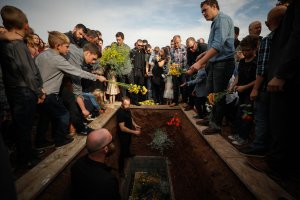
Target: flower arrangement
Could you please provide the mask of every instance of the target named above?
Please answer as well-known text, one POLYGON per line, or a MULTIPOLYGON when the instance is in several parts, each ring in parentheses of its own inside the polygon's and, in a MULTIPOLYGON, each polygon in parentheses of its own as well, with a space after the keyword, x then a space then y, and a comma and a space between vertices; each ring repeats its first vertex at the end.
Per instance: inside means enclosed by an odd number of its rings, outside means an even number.
POLYGON ((149 144, 153 150, 154 149, 159 150, 159 152, 163 155, 165 150, 166 150, 173 146, 173 142, 174 143, 168 136, 165 129, 158 129, 160 128, 156 129, 153 135, 152 136, 152 142, 149 144))
POLYGON ((179 127, 181 125, 181 121, 179 117, 178 118, 178 113, 175 113, 174 117, 171 118, 170 121, 167 122, 167 125, 170 126, 174 126, 179 127))
POLYGON ((120 82, 113 81, 111 80, 106 81, 114 84, 118 84, 116 85, 127 88, 127 90, 131 93, 133 93, 138 94, 139 92, 144 95, 148 92, 147 88, 145 86, 141 86, 136 84, 128 84, 120 82))
POLYGON ((169 64, 168 67, 169 70, 168 75, 176 76, 180 76, 182 74, 186 73, 186 70, 182 69, 179 64, 175 63, 171 63, 173 64, 169 64))
POLYGON ((242 108, 243 116, 242 114, 242 119, 245 121, 253 121, 253 117, 252 106, 251 104, 241 104, 240 107, 242 108))
POLYGON ((100 64, 103 66, 108 66, 119 75, 120 73, 121 75, 122 68, 124 65, 129 55, 129 50, 125 48, 121 47, 119 47, 115 44, 112 44, 111 46, 104 49, 102 53, 102 57, 100 59, 100 64))
POLYGON ((169 188, 169 184, 162 176, 157 173, 153 172, 136 172, 134 177, 134 181, 131 195, 129 196, 129 200, 151 199, 155 200, 156 199, 170 199, 169 188))
POLYGON ((154 100, 146 100, 138 103, 142 104, 140 105, 159 105, 159 104, 154 102, 154 100))
POLYGON ((224 92, 210 93, 208 94, 207 98, 208 102, 210 105, 214 105, 220 101, 225 95, 229 93, 228 91, 222 91, 224 92))

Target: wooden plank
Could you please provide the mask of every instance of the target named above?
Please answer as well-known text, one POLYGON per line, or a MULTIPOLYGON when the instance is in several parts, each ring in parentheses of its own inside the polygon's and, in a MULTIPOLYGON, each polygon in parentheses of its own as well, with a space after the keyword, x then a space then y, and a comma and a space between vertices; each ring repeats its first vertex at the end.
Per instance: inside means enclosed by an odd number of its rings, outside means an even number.
POLYGON ((193 110, 188 111, 184 111, 183 107, 180 104, 180 107, 184 113, 191 122, 199 132, 199 133, 215 151, 219 156, 237 176, 241 181, 253 194, 257 199, 266 200, 270 200, 279 199, 283 197, 287 199, 295 199, 288 193, 279 185, 265 174, 258 171, 252 168, 246 164, 246 157, 239 153, 239 151, 231 144, 219 134, 211 135, 203 135, 202 131, 208 127, 204 126, 200 126, 196 124, 196 120, 192 116, 196 114, 193 110))
MULTIPOLYGON (((20 200, 30 200, 36 198, 54 179, 74 158, 85 146, 86 142, 86 136, 74 135, 74 141, 71 143, 58 148, 43 160, 36 166, 30 170, 16 181, 16 187, 18 198, 20 200)), ((108 108, 105 112, 92 122, 88 125, 92 128, 97 129, 102 127, 112 118, 116 111, 120 106, 116 104, 108 108)))

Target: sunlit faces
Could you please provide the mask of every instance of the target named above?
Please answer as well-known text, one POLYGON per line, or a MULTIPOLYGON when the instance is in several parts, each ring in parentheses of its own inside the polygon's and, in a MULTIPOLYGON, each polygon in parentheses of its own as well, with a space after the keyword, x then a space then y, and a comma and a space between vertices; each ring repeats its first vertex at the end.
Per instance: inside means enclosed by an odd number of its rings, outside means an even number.
POLYGON ((83 39, 84 34, 83 29, 75 29, 74 35, 77 40, 81 39, 82 37, 83 39))
POLYGON ((174 47, 176 48, 180 48, 181 43, 181 39, 178 37, 177 36, 174 40, 174 47))
POLYGON ((60 44, 62 45, 57 45, 57 49, 59 53, 63 55, 67 55, 67 54, 69 51, 69 44, 60 44))
POLYGON ((123 108, 125 109, 129 109, 130 107, 130 100, 123 100, 122 105, 123 108))
POLYGON ((122 45, 124 40, 123 41, 122 37, 116 37, 116 42, 117 40, 118 45, 122 45))
POLYGON ((32 38, 33 38, 33 40, 34 44, 39 45, 40 44, 40 40, 39 36, 38 36, 34 34, 32 38))
POLYGON ((94 64, 98 58, 98 56, 99 55, 95 54, 90 53, 92 52, 86 51, 84 53, 84 58, 86 63, 89 64, 94 64))
POLYGON ((259 22, 255 22, 257 23, 252 24, 249 31, 250 33, 250 35, 255 35, 259 36, 261 32, 262 26, 261 28, 261 23, 259 22))
POLYGON ((138 41, 137 44, 138 49, 142 49, 144 46, 142 41, 138 41))
POLYGON ((188 42, 187 43, 187 49, 190 51, 194 52, 195 50, 196 42, 190 41, 188 42))
POLYGON ((203 6, 201 8, 202 13, 204 17, 207 21, 211 21, 217 16, 218 12, 218 10, 216 6, 215 5, 211 6, 207 5, 208 4, 203 4, 203 6))

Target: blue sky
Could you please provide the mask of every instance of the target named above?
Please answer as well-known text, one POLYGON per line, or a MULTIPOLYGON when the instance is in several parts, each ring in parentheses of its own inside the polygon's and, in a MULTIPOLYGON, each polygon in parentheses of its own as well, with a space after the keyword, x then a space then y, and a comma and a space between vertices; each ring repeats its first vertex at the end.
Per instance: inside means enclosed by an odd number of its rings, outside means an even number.
MULTIPOLYGON (((109 1, 105 0, 38 0, 0 0, 0 9, 5 5, 12 5, 17 7, 24 11, 28 17, 30 26, 40 35, 43 40, 47 41, 47 31, 55 30, 65 32, 72 30, 77 23, 84 23, 88 28, 100 30, 102 33, 105 47, 115 40, 115 33, 121 30, 125 35, 125 43, 132 47, 134 43, 137 39, 147 39, 152 46, 161 46, 169 45, 171 38, 177 34, 181 35, 183 45, 187 37, 193 36, 197 39, 202 37, 207 41, 210 29, 211 22, 204 19, 201 13, 200 6, 201 1, 191 0, 150 0, 152 1, 138 0, 127 1, 119 0, 113 0, 109 1)), ((248 34, 248 27, 249 23, 255 20, 261 21, 263 25, 261 36, 264 36, 270 32, 264 24, 268 11, 275 6, 277 0, 219 0, 220 10, 232 17, 234 24, 240 28, 240 40, 248 34)))

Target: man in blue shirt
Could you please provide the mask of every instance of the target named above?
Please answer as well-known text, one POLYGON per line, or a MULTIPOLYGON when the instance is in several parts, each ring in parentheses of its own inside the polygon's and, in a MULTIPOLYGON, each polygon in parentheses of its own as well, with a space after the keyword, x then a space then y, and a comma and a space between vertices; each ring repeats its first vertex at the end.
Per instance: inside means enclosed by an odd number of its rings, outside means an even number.
MULTIPOLYGON (((190 70, 188 70, 188 74, 192 74, 193 72, 202 68, 207 64, 207 68, 209 69, 208 75, 207 84, 208 93, 216 93, 225 91, 227 88, 229 80, 233 73, 235 64, 234 63, 234 27, 232 19, 227 15, 221 12, 220 13, 218 2, 217 0, 206 0, 201 3, 201 9, 203 15, 207 21, 212 21, 210 33, 208 43, 208 50, 205 52, 199 55, 197 62, 191 66, 190 70)), ((201 125, 211 125, 203 131, 203 134, 213 134, 221 132, 221 128, 224 112, 225 101, 222 97, 222 99, 213 105, 210 121, 202 121, 201 125)))

